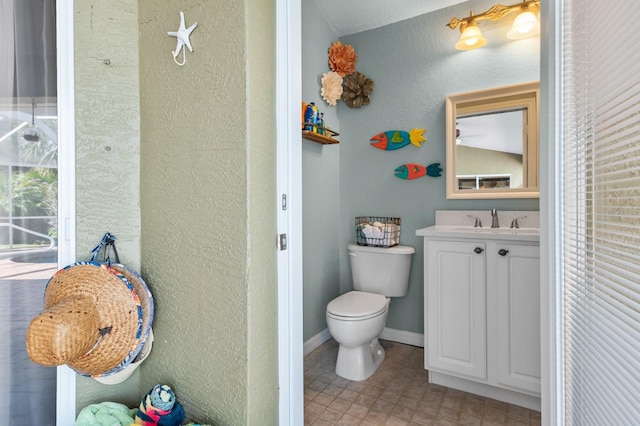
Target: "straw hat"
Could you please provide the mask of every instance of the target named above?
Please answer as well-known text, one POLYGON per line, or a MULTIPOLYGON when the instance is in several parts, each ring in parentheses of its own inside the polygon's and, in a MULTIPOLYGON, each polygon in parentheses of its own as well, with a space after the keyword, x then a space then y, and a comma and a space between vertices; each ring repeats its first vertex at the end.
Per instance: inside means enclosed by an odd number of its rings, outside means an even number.
POLYGON ((140 351, 148 334, 143 328, 146 317, 147 327, 151 325, 153 310, 153 303, 145 283, 123 267, 118 269, 94 262, 78 262, 59 270, 47 283, 44 304, 45 311, 32 320, 27 331, 26 344, 28 355, 35 363, 46 366, 54 366, 66 364, 80 374, 87 376, 100 376, 115 373, 128 365, 140 351), (128 280, 127 276, 131 277, 136 284, 128 280), (136 286, 142 290, 139 295, 136 286))
POLYGON ((132 285, 138 296, 142 309, 142 320, 141 337, 139 347, 135 353, 134 358, 99 376, 93 375, 93 378, 104 384, 117 384, 126 380, 140 365, 148 356, 150 353, 153 341, 152 325, 154 314, 154 302, 151 292, 142 278, 138 273, 119 263, 110 263, 110 268, 115 270, 126 278, 132 285))

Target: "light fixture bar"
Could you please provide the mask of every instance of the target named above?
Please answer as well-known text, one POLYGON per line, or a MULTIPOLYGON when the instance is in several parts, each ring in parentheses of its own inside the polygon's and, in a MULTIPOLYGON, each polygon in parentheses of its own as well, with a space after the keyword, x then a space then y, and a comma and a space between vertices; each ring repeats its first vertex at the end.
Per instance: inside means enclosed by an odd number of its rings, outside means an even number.
POLYGON ((528 10, 537 15, 539 12, 541 0, 526 0, 521 3, 509 6, 507 6, 496 4, 486 11, 480 14, 475 15, 471 12, 470 16, 462 19, 456 18, 452 18, 447 25, 450 29, 455 29, 462 25, 462 31, 468 25, 472 23, 476 23, 481 20, 499 20, 508 14, 517 11, 523 12, 528 10))

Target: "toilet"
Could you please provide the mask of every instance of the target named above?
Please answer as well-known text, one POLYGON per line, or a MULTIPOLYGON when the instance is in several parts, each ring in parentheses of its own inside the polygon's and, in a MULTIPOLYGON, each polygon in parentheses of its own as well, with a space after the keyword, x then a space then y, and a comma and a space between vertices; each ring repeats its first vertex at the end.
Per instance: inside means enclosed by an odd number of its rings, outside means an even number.
POLYGON ((377 340, 385 325, 391 297, 401 297, 407 295, 412 255, 416 252, 413 247, 399 245, 387 248, 364 246, 349 243, 348 247, 354 290, 346 293, 334 299, 327 305, 326 318, 329 331, 339 345, 336 367, 336 374, 344 378, 355 381, 365 380, 372 375, 384 360, 384 350, 377 340))

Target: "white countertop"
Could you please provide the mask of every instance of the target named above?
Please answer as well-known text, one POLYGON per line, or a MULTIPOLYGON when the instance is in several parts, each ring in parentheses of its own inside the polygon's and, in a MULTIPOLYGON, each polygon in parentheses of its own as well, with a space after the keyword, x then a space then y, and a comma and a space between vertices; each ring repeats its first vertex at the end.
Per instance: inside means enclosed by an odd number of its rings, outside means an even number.
POLYGON ((437 223, 433 226, 427 227, 416 230, 416 235, 426 237, 467 238, 476 238, 495 240, 526 241, 539 242, 539 211, 498 211, 499 224, 502 226, 498 228, 491 228, 491 216, 489 211, 468 211, 438 210, 435 217, 437 223), (468 216, 480 217, 483 227, 474 227, 474 220, 468 216), (509 228, 514 218, 521 218, 518 222, 521 228, 509 228))

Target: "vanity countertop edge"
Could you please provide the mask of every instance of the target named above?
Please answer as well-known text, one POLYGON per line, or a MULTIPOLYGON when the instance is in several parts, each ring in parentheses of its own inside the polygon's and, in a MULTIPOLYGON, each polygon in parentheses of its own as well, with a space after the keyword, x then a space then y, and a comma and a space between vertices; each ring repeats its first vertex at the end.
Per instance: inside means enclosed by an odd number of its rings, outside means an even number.
POLYGON ((417 236, 428 237, 450 238, 495 240, 508 241, 522 241, 539 242, 539 230, 532 228, 522 228, 518 229, 500 228, 495 229, 489 228, 482 228, 466 227, 447 225, 435 225, 428 227, 415 230, 417 236))

